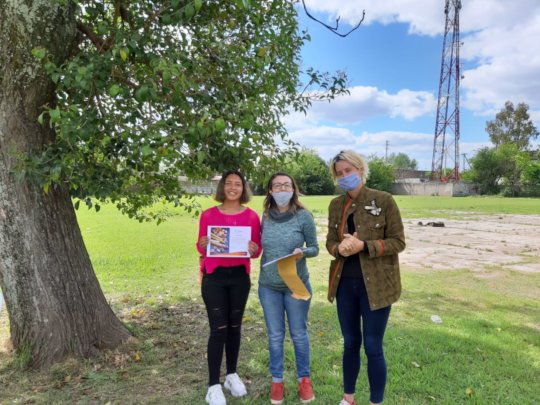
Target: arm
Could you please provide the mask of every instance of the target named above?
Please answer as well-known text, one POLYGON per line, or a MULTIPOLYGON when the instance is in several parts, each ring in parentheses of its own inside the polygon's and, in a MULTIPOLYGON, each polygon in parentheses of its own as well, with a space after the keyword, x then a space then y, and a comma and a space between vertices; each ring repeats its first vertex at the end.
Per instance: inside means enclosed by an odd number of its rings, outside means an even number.
POLYGON ((251 258, 258 258, 262 252, 261 237, 261 225, 259 217, 256 212, 252 211, 250 220, 251 224, 251 233, 250 250, 256 251, 251 256, 251 258))
POLYGON ((207 230, 208 224, 208 215, 206 211, 201 214, 199 221, 199 229, 197 241, 196 243, 196 247, 198 251, 202 256, 206 256, 206 248, 208 244, 207 230))
POLYGON ((302 249, 302 252, 305 257, 314 257, 318 255, 319 251, 319 247, 317 239, 317 235, 316 226, 312 214, 305 210, 303 225, 303 231, 305 243, 306 247, 302 249))

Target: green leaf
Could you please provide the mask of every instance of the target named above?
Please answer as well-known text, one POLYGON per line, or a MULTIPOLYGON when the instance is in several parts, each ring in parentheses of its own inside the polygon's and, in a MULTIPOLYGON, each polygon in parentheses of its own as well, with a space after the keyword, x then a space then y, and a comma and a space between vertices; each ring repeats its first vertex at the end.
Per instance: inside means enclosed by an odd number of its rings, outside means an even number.
POLYGON ((42 47, 35 47, 37 48, 33 48, 31 52, 33 56, 37 59, 41 60, 42 59, 46 56, 46 49, 42 47))
POLYGON ((144 85, 140 87, 140 88, 136 90, 135 95, 136 100, 140 102, 143 102, 147 100, 149 93, 149 88, 146 86, 144 85))
POLYGON ((185 6, 184 13, 185 15, 187 20, 189 20, 193 17, 195 13, 195 8, 191 5, 189 4, 185 6))
POLYGON ((202 0, 195 0, 194 2, 194 6, 197 12, 198 11, 202 8, 202 0))
POLYGON ((237 0, 236 3, 238 8, 248 9, 250 6, 250 1, 248 0, 237 0))
POLYGON ((109 89, 109 94, 111 97, 115 97, 116 96, 121 92, 121 88, 119 85, 115 84, 113 84, 109 89))
POLYGON ((197 160, 199 164, 202 164, 204 162, 206 155, 204 151, 198 151, 197 154, 197 160))
POLYGON ((144 157, 148 156, 152 153, 152 149, 151 146, 147 145, 145 145, 141 148, 141 152, 144 157))
POLYGON ((121 58, 124 61, 126 61, 128 56, 128 53, 126 48, 121 48, 119 51, 121 58))
POLYGON ((58 107, 54 108, 56 109, 51 109, 48 111, 52 123, 59 121, 61 114, 61 113, 58 107))
POLYGON ((215 129, 220 132, 224 130, 226 125, 224 119, 220 117, 214 123, 215 129))

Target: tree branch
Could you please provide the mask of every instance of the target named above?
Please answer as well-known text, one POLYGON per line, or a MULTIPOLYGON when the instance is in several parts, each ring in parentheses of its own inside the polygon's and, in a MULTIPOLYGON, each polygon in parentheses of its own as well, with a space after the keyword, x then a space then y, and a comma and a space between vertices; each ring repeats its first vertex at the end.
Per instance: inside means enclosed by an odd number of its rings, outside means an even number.
POLYGON ((111 45, 109 41, 105 40, 99 36, 94 32, 93 32, 91 28, 80 22, 77 22, 77 29, 82 33, 97 47, 100 52, 103 52, 109 49, 111 45))
POLYGON ((305 3, 305 0, 302 0, 303 7, 307 16, 313 20, 319 23, 331 31, 335 34, 341 37, 345 37, 347 36, 360 27, 360 26, 364 20, 365 16, 365 10, 363 10, 363 12, 362 19, 358 22, 356 26, 351 29, 351 30, 344 34, 337 32, 339 28, 339 23, 340 17, 337 18, 335 27, 332 27, 326 24, 315 17, 311 14, 309 12, 305 3))

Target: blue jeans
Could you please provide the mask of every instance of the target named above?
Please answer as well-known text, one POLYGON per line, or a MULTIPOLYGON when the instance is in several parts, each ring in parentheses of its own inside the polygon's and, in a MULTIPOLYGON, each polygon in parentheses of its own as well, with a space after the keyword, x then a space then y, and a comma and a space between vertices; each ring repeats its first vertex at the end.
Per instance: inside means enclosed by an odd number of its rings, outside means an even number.
MULTIPOLYGON (((310 377, 310 359, 309 338, 307 328, 307 321, 311 298, 307 301, 299 299, 293 298, 290 290, 281 291, 259 286, 258 293, 263 310, 268 333, 269 351, 269 369, 273 378, 283 378, 284 365, 285 314, 287 314, 290 335, 293 343, 295 353, 297 374, 298 378, 306 377, 310 377)), ((308 280, 306 287, 311 294, 312 292, 311 286, 308 280)))
POLYGON ((390 312, 391 306, 373 311, 370 310, 367 294, 363 278, 342 278, 337 289, 336 299, 338 316, 344 341, 343 364, 344 393, 349 394, 355 393, 356 382, 360 369, 360 350, 363 338, 365 351, 367 358, 367 370, 370 389, 370 401, 376 403, 382 402, 386 383, 387 371, 383 348, 383 339, 390 312))

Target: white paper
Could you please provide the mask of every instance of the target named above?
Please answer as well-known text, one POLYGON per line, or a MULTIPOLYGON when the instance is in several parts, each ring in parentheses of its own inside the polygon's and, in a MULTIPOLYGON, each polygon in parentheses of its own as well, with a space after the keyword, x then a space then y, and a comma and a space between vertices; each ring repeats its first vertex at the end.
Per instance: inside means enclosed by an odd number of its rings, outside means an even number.
POLYGON ((208 226, 208 231, 207 235, 209 239, 209 243, 207 249, 207 257, 242 257, 249 258, 248 244, 251 239, 251 227, 247 226, 208 226))
POLYGON ((271 261, 267 262, 260 267, 265 267, 278 261, 289 257, 294 255, 296 254, 292 253, 278 258, 271 261))

